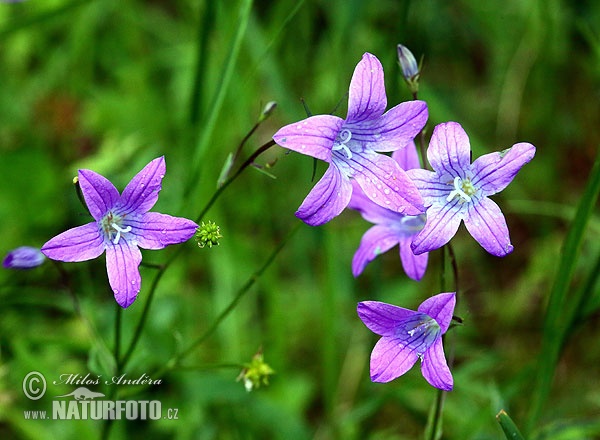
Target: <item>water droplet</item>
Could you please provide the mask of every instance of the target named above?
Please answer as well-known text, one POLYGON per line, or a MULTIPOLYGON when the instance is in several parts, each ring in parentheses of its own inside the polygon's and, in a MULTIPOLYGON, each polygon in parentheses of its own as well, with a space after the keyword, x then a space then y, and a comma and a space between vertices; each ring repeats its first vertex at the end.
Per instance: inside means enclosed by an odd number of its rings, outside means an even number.
POLYGON ((132 280, 131 283, 132 285, 136 285, 136 281, 134 280, 132 280))
POLYGON ((372 197, 375 198, 377 197, 377 193, 373 192, 375 193, 372 193, 372 197))
POLYGON ((387 200, 385 201, 386 205, 392 204, 391 203, 391 201, 389 200, 387 200))
POLYGON ((390 194, 390 192, 389 188, 385 188, 384 191, 385 194, 388 195, 390 194))
POLYGON ((166 232, 166 229, 163 229, 161 232, 162 234, 166 234, 167 230, 166 232))

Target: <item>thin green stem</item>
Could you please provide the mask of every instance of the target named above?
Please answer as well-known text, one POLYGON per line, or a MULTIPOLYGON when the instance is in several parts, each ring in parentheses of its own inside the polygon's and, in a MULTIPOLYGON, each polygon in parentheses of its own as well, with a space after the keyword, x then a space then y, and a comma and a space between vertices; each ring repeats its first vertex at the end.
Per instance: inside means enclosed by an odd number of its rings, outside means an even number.
POLYGON ((166 372, 180 366, 179 363, 188 356, 209 337, 214 333, 219 326, 230 314, 236 307, 239 302, 256 282, 265 271, 273 262, 280 252, 303 223, 298 222, 272 252, 260 268, 256 270, 238 290, 231 302, 228 305, 219 315, 207 330, 173 358, 163 367, 159 370, 151 374, 152 377, 159 377, 166 372))
MULTIPOLYGON (((158 284, 165 272, 182 251, 183 247, 180 246, 160 268, 152 282, 146 303, 145 302, 143 311, 128 348, 125 354, 119 363, 121 370, 125 367, 129 360, 138 343, 149 314, 150 307, 152 303, 158 284)), ((275 144, 275 142, 271 140, 257 149, 238 169, 235 173, 224 182, 222 186, 218 188, 202 210, 196 219, 196 223, 200 223, 205 215, 224 191, 246 168, 252 164, 257 157, 275 144)))

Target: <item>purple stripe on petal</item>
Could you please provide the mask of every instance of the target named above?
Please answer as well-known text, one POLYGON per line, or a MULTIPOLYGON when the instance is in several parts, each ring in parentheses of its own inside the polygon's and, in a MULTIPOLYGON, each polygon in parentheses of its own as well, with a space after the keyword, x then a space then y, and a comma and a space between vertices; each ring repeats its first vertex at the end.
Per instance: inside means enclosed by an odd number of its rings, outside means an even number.
POLYGON ((141 288, 141 277, 139 271, 139 265, 142 259, 140 250, 136 246, 132 246, 122 239, 117 245, 111 245, 106 248, 106 258, 107 272, 110 285, 114 293, 115 300, 121 307, 126 308, 130 306, 136 298, 141 288))
POLYGON ((323 176, 310 192, 296 212, 296 216, 311 226, 317 226, 326 223, 341 213, 348 204, 352 194, 352 186, 348 177, 342 174, 335 164, 331 163, 323 176))
POLYGON ((298 122, 284 126, 273 135, 273 139, 278 145, 302 154, 308 155, 327 162, 331 162, 331 150, 344 122, 341 118, 330 115, 313 116, 298 122))
POLYGON ((441 182, 438 174, 429 170, 419 169, 412 169, 407 171, 407 174, 414 183, 420 192, 425 206, 428 207, 440 200, 443 204, 453 188, 452 180, 447 183, 441 182))
POLYGON ((419 306, 418 311, 426 314, 436 320, 440 327, 442 335, 447 331, 453 315, 456 302, 456 297, 455 292, 449 292, 447 293, 441 293, 427 299, 419 306))
POLYGON ((132 222, 128 222, 136 236, 137 245, 144 249, 161 249, 169 245, 185 242, 194 235, 198 227, 196 223, 187 219, 154 212, 147 212, 138 221, 132 222))
POLYGON ((389 152, 398 150, 406 147, 417 136, 424 126, 428 117, 428 113, 426 103, 422 101, 410 101, 401 103, 391 109, 378 119, 367 121, 360 124, 356 124, 356 127, 348 125, 348 129, 352 131, 353 139, 364 145, 367 148, 379 152, 389 152))
POLYGON ((373 55, 369 53, 365 53, 355 69, 351 81, 349 89, 348 112, 346 120, 350 124, 379 118, 384 112, 387 105, 387 100, 385 90, 383 67, 377 58, 373 55))
POLYGON ((518 143, 509 149, 502 152, 491 153, 480 157, 473 163, 472 168, 474 174, 471 180, 474 186, 480 189, 483 195, 488 196, 502 191, 514 178, 523 165, 527 163, 534 157, 536 149, 532 144, 526 143, 518 143))
POLYGON ((357 311, 359 318, 364 322, 365 326, 375 333, 382 336, 395 336, 400 322, 419 314, 417 312, 383 302, 375 301, 365 301, 357 303, 357 311))
POLYGON ((78 179, 81 190, 87 206, 93 218, 97 221, 101 220, 104 215, 115 206, 119 199, 119 192, 110 181, 101 175, 93 171, 84 169, 78 171, 78 179))
POLYGON ((393 211, 408 215, 417 215, 424 212, 422 198, 416 186, 406 173, 391 157, 369 151, 359 154, 354 154, 352 159, 347 162, 353 171, 352 176, 360 186, 367 197, 377 204, 393 211))
POLYGON ((153 160, 144 167, 141 171, 136 174, 123 191, 120 201, 120 211, 126 213, 145 213, 153 207, 157 200, 161 189, 162 180, 165 174, 166 168, 164 156, 162 156, 153 160))
POLYGON ((105 247, 103 236, 100 234, 98 225, 95 221, 87 224, 70 229, 58 235, 51 239, 42 246, 41 251, 47 257, 54 260, 66 262, 73 262, 86 261, 97 257, 103 253, 105 247))
POLYGON ((471 204, 467 215, 464 219, 466 228, 469 232, 486 251, 493 255, 501 257, 505 256, 513 251, 513 247, 510 241, 509 233, 504 216, 496 203, 487 197, 482 197, 478 203, 471 204))
POLYGON ((410 348, 401 346, 396 339, 392 338, 382 337, 376 344, 371 354, 370 365, 370 373, 372 382, 388 382, 404 374, 416 363, 418 356, 416 352, 410 348))
POLYGON ((423 356, 421 367, 422 374, 429 384, 436 388, 447 391, 453 390, 453 380, 452 375, 446 361, 443 349, 441 337, 440 339, 439 337, 423 356))
POLYGON ((465 178, 465 172, 470 166, 470 147, 469 138, 459 123, 451 122, 436 125, 432 135, 427 153, 428 159, 433 169, 440 173, 448 174, 454 177, 465 178))
POLYGON ((424 228, 413 239, 411 246, 413 252, 417 255, 437 249, 446 244, 456 234, 462 218, 458 199, 455 199, 453 203, 449 203, 444 205, 433 205, 427 209, 427 221, 424 228))

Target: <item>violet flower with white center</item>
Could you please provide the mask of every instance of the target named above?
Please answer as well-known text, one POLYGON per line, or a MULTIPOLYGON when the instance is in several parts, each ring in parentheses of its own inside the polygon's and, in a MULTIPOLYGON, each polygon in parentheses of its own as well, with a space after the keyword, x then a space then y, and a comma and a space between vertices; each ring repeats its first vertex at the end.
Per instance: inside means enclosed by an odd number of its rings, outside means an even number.
POLYGON ((121 195, 111 182, 104 177, 90 170, 79 170, 78 175, 79 182, 84 199, 93 218, 93 222, 67 230, 45 243, 41 250, 48 258, 66 262, 76 262, 94 259, 106 251, 106 263, 109 282, 117 302, 123 308, 129 307, 136 298, 140 290, 141 282, 139 267, 142 257, 139 248, 148 249, 161 249, 169 245, 184 242, 193 236, 198 226, 195 222, 187 219, 149 211, 156 203, 166 169, 164 157, 159 157, 148 164, 130 181, 121 195))
POLYGON ((456 300, 455 292, 437 294, 426 300, 414 311, 377 301, 366 301, 358 303, 357 310, 359 317, 370 330, 382 337, 376 344, 371 354, 370 363, 370 374, 372 382, 388 382, 404 374, 420 359, 422 375, 432 386, 447 391, 453 389, 453 379, 445 358, 442 343, 442 336, 448 329, 452 318, 456 300))
MULTIPOLYGON (((355 253, 352 262, 352 272, 355 277, 361 274, 367 264, 383 253, 398 245, 401 260, 405 273, 411 278, 418 281, 423 277, 427 266, 428 258, 428 252, 416 256, 412 251, 411 247, 412 238, 424 227, 426 220, 426 214, 421 214, 414 216, 404 215, 377 205, 367 198, 355 182, 353 182, 353 193, 348 207, 359 211, 365 220, 375 224, 363 235, 359 247, 355 253)), ((414 142, 410 142, 404 149, 395 151, 392 156, 404 170, 420 167, 417 151, 414 142)))
POLYGON ((3 267, 11 269, 31 269, 41 265, 45 260, 45 256, 41 252, 39 248, 28 246, 21 246, 10 251, 3 260, 3 267))
POLYGON ((281 128, 273 137, 276 143, 285 148, 326 161, 330 164, 324 175, 307 196, 295 215, 311 226, 324 224, 341 213, 348 204, 352 193, 351 179, 355 180, 370 200, 391 210, 409 215, 417 215, 424 211, 420 194, 414 184, 392 158, 377 152, 391 152, 405 147, 423 129, 428 117, 427 107, 424 101, 404 102, 385 112, 387 101, 385 92, 383 69, 378 59, 370 53, 365 53, 356 67, 350 84, 347 116, 345 120, 333 115, 317 115, 281 128))
POLYGON ((407 171, 421 192, 427 211, 427 221, 422 231, 413 239, 412 249, 415 254, 431 251, 444 245, 455 235, 462 219, 468 231, 485 250, 494 256, 505 256, 513 250, 504 216, 497 204, 488 197, 502 191, 513 179, 522 166, 534 157, 536 149, 531 143, 518 143, 503 151, 487 154, 480 157, 471 164, 469 139, 462 127, 457 122, 447 122, 435 127, 427 152, 427 157, 434 171, 415 169, 407 171))

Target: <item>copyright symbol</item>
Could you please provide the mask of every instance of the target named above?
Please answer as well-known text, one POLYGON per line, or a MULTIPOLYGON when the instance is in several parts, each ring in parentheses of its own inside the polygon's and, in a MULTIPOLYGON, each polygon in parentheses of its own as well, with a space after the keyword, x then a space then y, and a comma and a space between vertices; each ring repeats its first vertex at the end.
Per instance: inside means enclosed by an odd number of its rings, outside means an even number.
POLYGON ((23 380, 23 384, 22 386, 25 396, 31 400, 37 400, 41 398, 45 393, 46 389, 46 381, 44 375, 36 371, 34 371, 27 374, 23 380))

